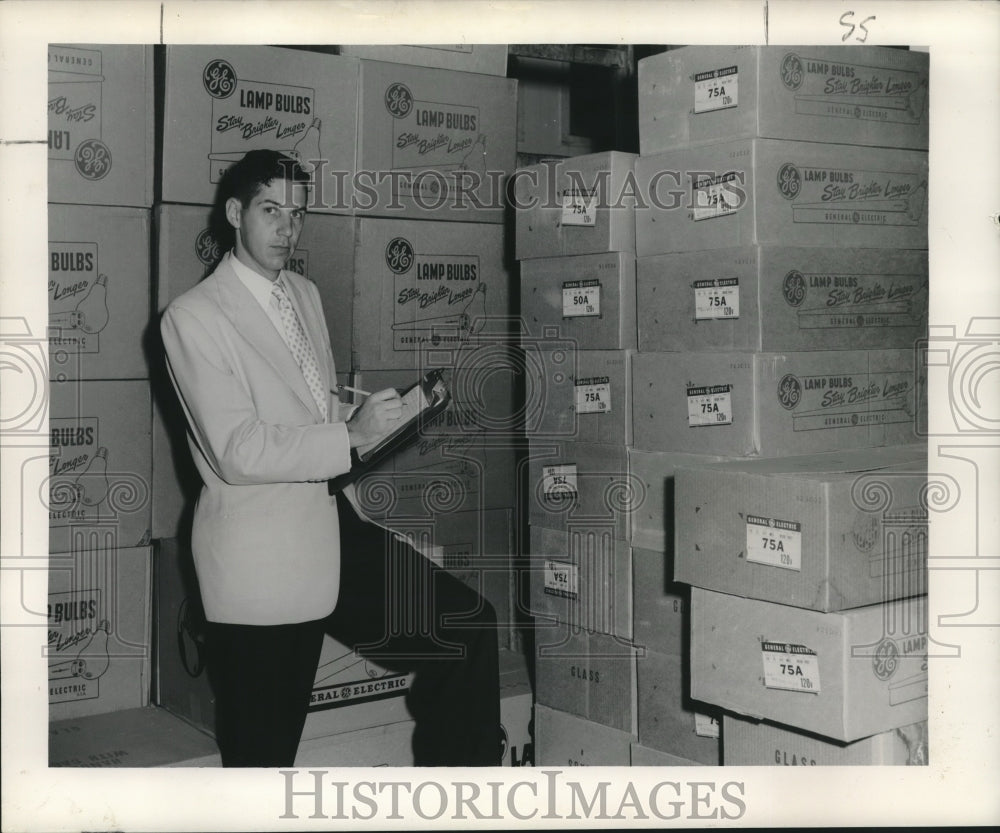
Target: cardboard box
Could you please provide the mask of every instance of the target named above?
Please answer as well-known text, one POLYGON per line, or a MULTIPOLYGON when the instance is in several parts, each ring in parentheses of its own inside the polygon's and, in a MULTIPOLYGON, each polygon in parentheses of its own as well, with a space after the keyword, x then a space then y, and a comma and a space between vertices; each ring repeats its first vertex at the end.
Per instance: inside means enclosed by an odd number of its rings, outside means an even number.
POLYGON ((358 144, 359 179, 357 212, 366 215, 500 224, 504 220, 506 179, 514 170, 516 158, 516 80, 479 74, 364 60, 361 64, 361 90, 358 144))
MULTIPOLYGON (((354 219, 312 212, 305 220, 297 248, 285 267, 312 280, 319 289, 337 370, 347 373, 351 368, 351 328, 353 321, 354 275, 354 219)), ((194 286, 213 271, 218 262, 234 243, 231 226, 218 227, 209 207, 180 205, 158 205, 154 213, 157 237, 157 311, 162 312, 172 300, 194 286)))
POLYGON ((640 258, 637 267, 637 296, 639 349, 647 352, 724 350, 785 351, 909 348, 926 335, 928 308, 928 265, 926 250, 757 247, 752 246, 640 258))
POLYGON ((692 702, 688 695, 690 679, 687 658, 675 655, 666 655, 650 650, 637 662, 638 708, 638 741, 645 746, 707 765, 717 765, 721 763, 720 723, 722 714, 713 707, 692 702))
POLYGON ((682 467, 692 466, 728 459, 723 457, 671 452, 651 452, 629 447, 627 451, 629 472, 631 481, 643 499, 631 514, 631 546, 672 555, 674 543, 674 484, 676 471, 682 467))
POLYGON ((527 260, 521 262, 521 313, 527 336, 532 339, 543 339, 555 336, 575 346, 577 350, 626 350, 636 348, 635 271, 635 257, 626 251, 617 253, 527 260))
POLYGON ((723 720, 723 735, 724 761, 726 766, 807 766, 928 765, 927 730, 926 721, 875 735, 849 743, 842 743, 806 733, 791 730, 766 722, 748 720, 727 713, 723 720))
POLYGON ((467 510, 510 509, 517 505, 518 494, 517 471, 517 451, 510 445, 491 445, 482 439, 467 435, 453 435, 423 439, 392 456, 383 465, 356 479, 356 492, 360 507, 368 516, 393 527, 418 521, 423 522, 443 514, 467 510))
POLYGON ((151 552, 149 547, 128 548, 97 544, 90 548, 64 554, 50 554, 48 580, 48 700, 50 721, 141 707, 149 705, 151 661, 151 552))
POLYGON ((913 350, 860 350, 772 353, 638 353, 633 362, 634 443, 639 449, 736 456, 770 456, 806 454, 837 450, 904 444, 917 441, 914 429, 918 413, 927 406, 919 398, 916 377, 924 369, 915 367, 913 350))
POLYGON ((540 445, 532 444, 528 461, 528 517, 531 524, 558 531, 583 527, 589 530, 598 527, 616 539, 627 540, 630 534, 632 516, 641 506, 643 494, 629 473, 626 446, 565 442, 540 445))
POLYGON ((628 766, 630 762, 630 746, 633 738, 631 734, 560 711, 537 704, 535 709, 536 723, 537 766, 628 766))
POLYGON ((508 48, 506 44, 455 44, 387 45, 345 44, 338 47, 339 54, 364 59, 477 73, 505 77, 507 72, 507 60, 508 48))
MULTIPOLYGON (((49 413, 50 447, 48 459, 49 485, 49 551, 53 553, 73 552, 94 547, 97 541, 102 547, 119 548, 146 546, 150 540, 151 518, 151 423, 150 390, 148 381, 52 381, 49 391, 49 413)), ((31 465, 45 465, 45 457, 32 460, 31 465)))
POLYGON ((707 589, 826 612, 851 608, 927 593, 928 508, 926 503, 927 461, 925 446, 915 446, 738 462, 678 471, 677 479, 675 579, 707 589))
POLYGON ((314 167, 315 181, 310 201, 310 211, 353 214, 359 81, 359 60, 277 47, 249 46, 205 46, 171 45, 166 48, 166 67, 162 159, 162 201, 211 205, 215 202, 217 186, 225 169, 253 149, 271 149, 285 152, 314 167))
POLYGON ((541 392, 538 400, 542 405, 537 423, 530 434, 532 441, 552 438, 620 446, 632 443, 632 351, 618 350, 577 350, 572 357, 560 350, 539 350, 540 366, 531 361, 524 362, 530 377, 527 382, 528 389, 541 392))
POLYGON ((299 746, 295 759, 295 767, 401 767, 414 765, 412 742, 416 724, 412 719, 387 725, 375 726, 302 741, 299 746))
POLYGON ((501 765, 507 767, 534 766, 534 743, 531 729, 533 705, 531 691, 527 690, 520 693, 507 696, 501 695, 501 765))
POLYGON ((352 364, 354 370, 416 369, 421 367, 456 366, 453 350, 477 338, 490 346, 508 341, 510 277, 503 260, 503 227, 483 223, 457 225, 453 223, 368 219, 361 219, 357 226, 355 270, 363 278, 355 281, 353 349, 352 364))
POLYGON ((634 252, 636 191, 634 177, 635 154, 610 151, 554 161, 519 169, 514 180, 516 219, 516 259, 542 258, 615 252, 634 252))
POLYGON ((148 207, 153 204, 154 141, 154 106, 153 47, 139 45, 48 45, 48 202, 148 207))
POLYGON ((927 719, 927 658, 928 654, 926 596, 834 613, 824 613, 692 588, 691 697, 742 715, 765 719, 841 741, 852 741, 927 719))
POLYGON ((631 743, 631 766, 704 766, 700 762, 687 759, 649 748, 637 743, 631 743))
POLYGON ((596 145, 592 136, 572 135, 572 65, 568 62, 518 57, 517 120, 517 145, 519 168, 523 163, 521 154, 527 154, 561 158, 578 156, 591 153, 596 145))
POLYGON ((625 639, 568 627, 536 629, 535 646, 536 703, 558 709, 635 736, 637 729, 637 688, 636 677, 637 649, 625 639))
POLYGON ((633 643, 661 655, 686 659, 689 652, 690 614, 690 587, 674 581, 674 558, 672 549, 668 553, 636 548, 632 550, 633 601, 633 643))
POLYGON ((572 527, 558 531, 531 525, 530 613, 535 619, 535 628, 541 628, 553 622, 628 639, 632 638, 632 562, 630 548, 626 542, 614 539, 607 528, 572 527))
POLYGON ((58 720, 49 724, 49 767, 126 767, 221 766, 216 744, 211 737, 159 708, 144 707, 103 714, 58 720))
POLYGON ((688 46, 646 58, 638 63, 640 150, 645 155, 686 145, 726 139, 758 137, 927 150, 929 113, 928 95, 929 55, 886 47, 852 46, 688 46))
POLYGON ((638 157, 635 176, 648 207, 636 210, 636 253, 641 257, 673 252, 756 245, 788 245, 825 247, 927 249, 927 152, 765 139, 741 139, 638 157))
POLYGON ((149 374, 144 354, 144 339, 149 322, 151 287, 149 255, 150 212, 146 209, 48 204, 49 275, 48 280, 49 321, 48 326, 50 378, 77 379, 147 378, 149 374))

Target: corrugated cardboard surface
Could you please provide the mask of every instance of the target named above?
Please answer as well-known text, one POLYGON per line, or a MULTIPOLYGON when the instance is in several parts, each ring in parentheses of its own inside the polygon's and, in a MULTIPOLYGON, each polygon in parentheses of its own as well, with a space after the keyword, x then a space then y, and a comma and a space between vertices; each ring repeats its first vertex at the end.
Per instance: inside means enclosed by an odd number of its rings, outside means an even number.
POLYGON ((927 721, 886 732, 845 744, 806 733, 793 731, 770 723, 743 719, 734 715, 726 714, 723 721, 723 748, 724 762, 726 766, 760 765, 773 766, 928 765, 927 721))
POLYGON ((502 226, 480 223, 450 223, 366 218, 359 221, 356 234, 355 281, 353 348, 353 370, 416 369, 458 365, 456 350, 474 341, 489 345, 508 343, 510 276, 504 263, 502 226))
POLYGON ((514 190, 516 213, 516 256, 518 260, 612 252, 633 252, 635 248, 635 227, 634 212, 636 201, 633 174, 636 155, 613 151, 572 157, 564 160, 530 166, 517 171, 514 190), (574 203, 585 213, 573 212, 574 203))
POLYGON ((149 256, 150 212, 146 209, 49 204, 48 242, 49 250, 48 295, 49 324, 48 329, 50 378, 98 379, 147 378, 149 372, 143 349, 144 334, 149 322, 151 283, 149 256))
POLYGON ((535 713, 535 731, 538 766, 628 766, 631 760, 630 747, 633 737, 630 733, 604 726, 558 710, 536 704, 535 713))
MULTIPOLYGON (((354 289, 354 245, 355 221, 348 217, 311 213, 305 220, 296 250, 285 267, 312 280, 319 290, 337 369, 342 372, 350 371, 354 289)), ((157 231, 157 311, 162 312, 170 301, 195 285, 212 270, 233 242, 232 231, 213 229, 209 207, 160 204, 155 211, 157 231)))
POLYGON ((501 76, 506 76, 508 48, 506 44, 454 44, 388 45, 347 44, 337 47, 340 55, 409 65, 424 66, 501 76))
POLYGON ((357 170, 367 178, 359 190, 358 212, 373 216, 405 217, 429 220, 459 220, 478 223, 503 223, 504 213, 504 187, 506 178, 514 171, 516 156, 516 80, 482 74, 362 60, 357 170))
POLYGON ((813 46, 688 46, 643 59, 638 63, 640 146, 643 156, 687 144, 739 137, 765 136, 773 138, 927 150, 928 142, 928 54, 875 46, 813 46))
POLYGON ((580 630, 564 624, 537 630, 535 638, 536 652, 536 702, 557 709, 575 714, 586 719, 633 735, 637 730, 636 648, 622 638, 580 630))
POLYGON ((692 588, 691 697, 739 714, 766 719, 842 741, 851 741, 927 719, 927 670, 926 597, 875 605, 839 613, 824 613, 692 588), (777 681, 793 688, 775 687, 777 681))
POLYGON ((533 259, 520 262, 521 278, 520 297, 522 318, 527 338, 535 340, 552 339, 565 341, 567 348, 574 347, 578 350, 622 350, 636 348, 635 271, 635 256, 627 252, 533 259))
POLYGON ((629 473, 626 446, 570 442, 531 444, 528 462, 528 514, 530 523, 554 530, 569 530, 575 527, 600 528, 610 532, 615 538, 627 540, 630 533, 632 515, 641 507, 644 497, 641 489, 629 473))
POLYGON ((911 443, 918 440, 914 430, 918 412, 925 407, 916 377, 924 369, 915 367, 913 350, 843 351, 778 353, 638 353, 633 362, 634 444, 643 450, 674 451, 737 456, 779 456, 911 443))
POLYGON ((645 498, 631 514, 631 546, 672 554, 674 543, 674 482, 677 469, 727 459, 722 457, 672 452, 651 452, 629 447, 627 451, 630 476, 645 498))
POLYGON ((638 259, 637 280, 639 347, 644 351, 757 350, 772 351, 911 348, 917 339, 925 337, 928 311, 928 264, 926 251, 891 249, 749 247, 663 255, 638 259))
POLYGON ((121 548, 106 545, 67 554, 50 555, 48 579, 48 697, 50 721, 143 707, 149 704, 151 661, 151 552, 149 547, 121 548))
POLYGON ((153 203, 154 140, 154 106, 153 47, 137 45, 50 45, 48 49, 48 198, 50 202, 148 207, 153 203))
POLYGON ((104 714, 58 720, 49 725, 49 767, 149 767, 191 765, 220 765, 216 746, 212 738, 161 708, 145 707, 104 714))
POLYGON ((641 257, 664 253, 755 245, 786 245, 793 240, 799 246, 927 249, 927 152, 748 138, 638 157, 635 177, 650 206, 636 210, 636 253, 641 257))
POLYGON ((353 212, 359 80, 358 59, 274 47, 225 45, 202 46, 172 45, 166 49, 166 66, 161 197, 162 201, 213 205, 222 172, 252 149, 278 150, 315 166, 317 173, 309 210, 344 214, 353 212))
POLYGON ((531 377, 527 383, 530 390, 539 392, 539 417, 533 423, 530 435, 532 441, 550 438, 613 445, 631 444, 632 430, 632 350, 580 350, 569 355, 563 350, 540 350, 534 355, 541 359, 541 365, 525 362, 531 377))
POLYGON ((681 658, 688 655, 690 624, 689 605, 690 592, 688 586, 673 581, 673 553, 633 548, 632 553, 633 602, 634 618, 633 641, 636 645, 663 655, 681 658))
POLYGON ((637 743, 631 743, 631 766, 704 766, 700 762, 687 759, 649 748, 637 743))
POLYGON ((823 611, 852 608, 927 592, 927 542, 929 515, 924 496, 928 480, 926 450, 922 444, 904 447, 744 462, 680 470, 677 476, 675 579, 707 589, 823 611))
POLYGON ((532 525, 531 532, 530 614, 535 617, 535 627, 542 627, 542 622, 553 620, 579 628, 629 639, 632 635, 632 561, 628 543, 612 538, 607 529, 578 527, 557 531, 532 525))
MULTIPOLYGON (((53 381, 50 388, 49 520, 49 550, 54 553, 67 552, 93 547, 95 539, 104 547, 143 547, 150 542, 151 515, 151 415, 149 382, 138 381, 53 381)), ((31 462, 44 466, 47 460, 43 457, 31 462)))
POLYGON ((718 765, 721 761, 721 746, 719 736, 720 711, 711 706, 693 703, 688 695, 689 685, 687 657, 666 655, 651 651, 637 660, 638 704, 638 741, 645 746, 708 765, 718 765))

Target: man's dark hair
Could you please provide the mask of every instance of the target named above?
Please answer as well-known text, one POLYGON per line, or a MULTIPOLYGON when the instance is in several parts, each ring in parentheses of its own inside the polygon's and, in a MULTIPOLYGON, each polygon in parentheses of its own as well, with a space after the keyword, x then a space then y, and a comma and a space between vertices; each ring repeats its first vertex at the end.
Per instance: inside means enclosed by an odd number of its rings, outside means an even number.
POLYGON ((274 180, 286 179, 294 182, 311 183, 311 175, 304 170, 296 159, 277 151, 263 149, 249 151, 237 162, 225 171, 219 186, 219 201, 223 206, 232 197, 238 198, 244 208, 248 207, 252 199, 263 188, 268 186, 274 180))

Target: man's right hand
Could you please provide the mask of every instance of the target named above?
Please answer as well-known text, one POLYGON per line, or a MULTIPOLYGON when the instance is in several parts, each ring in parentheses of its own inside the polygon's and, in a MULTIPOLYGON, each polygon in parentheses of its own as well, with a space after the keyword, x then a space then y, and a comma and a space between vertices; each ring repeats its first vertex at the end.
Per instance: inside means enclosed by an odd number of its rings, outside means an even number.
POLYGON ((396 388, 388 388, 369 395, 346 424, 351 447, 365 446, 375 443, 396 428, 402 413, 402 400, 396 388))

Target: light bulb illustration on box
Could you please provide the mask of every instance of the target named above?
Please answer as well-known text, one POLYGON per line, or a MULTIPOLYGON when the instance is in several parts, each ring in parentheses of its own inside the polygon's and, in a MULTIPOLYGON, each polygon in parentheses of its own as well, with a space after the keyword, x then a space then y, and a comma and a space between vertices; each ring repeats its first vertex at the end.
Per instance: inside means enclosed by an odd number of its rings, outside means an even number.
POLYGON ((110 659, 108 645, 110 638, 110 623, 105 618, 91 634, 89 639, 81 646, 73 659, 55 663, 49 666, 48 675, 50 680, 80 677, 86 680, 95 680, 102 676, 109 669, 110 659))
POLYGON ((320 117, 314 117, 306 132, 293 147, 289 154, 298 161, 300 166, 308 173, 312 173, 321 159, 320 140, 322 123, 320 117))
POLYGON ((110 485, 107 473, 107 462, 108 448, 101 446, 86 467, 77 477, 74 482, 74 488, 80 501, 84 506, 95 507, 105 500, 110 489, 110 485))
POLYGON ((110 314, 107 302, 107 275, 101 273, 83 298, 79 301, 74 310, 50 314, 49 319, 49 328, 60 331, 79 330, 88 335, 95 335, 103 330, 109 322, 110 314))

